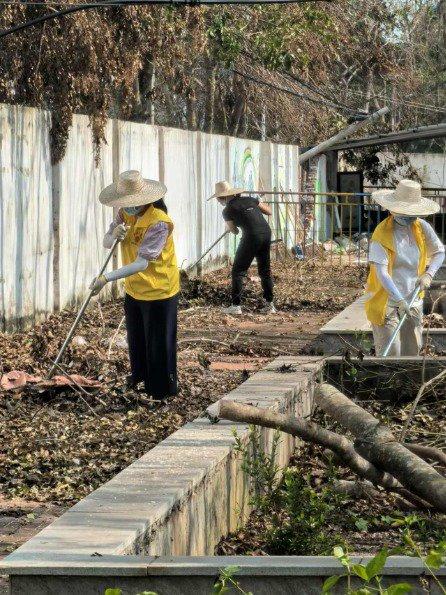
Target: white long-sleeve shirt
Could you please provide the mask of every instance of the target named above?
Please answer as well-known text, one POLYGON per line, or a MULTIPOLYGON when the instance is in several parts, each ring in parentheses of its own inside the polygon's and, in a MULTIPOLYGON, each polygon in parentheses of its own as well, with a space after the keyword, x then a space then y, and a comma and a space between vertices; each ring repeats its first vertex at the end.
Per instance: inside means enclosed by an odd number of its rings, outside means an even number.
MULTIPOLYGON (((368 261, 375 264, 378 277, 383 286, 389 294, 391 302, 395 303, 403 299, 409 299, 414 291, 418 277, 419 249, 412 231, 412 226, 401 225, 395 222, 393 229, 393 235, 395 250, 395 259, 392 269, 392 275, 388 271, 388 257, 385 249, 379 242, 371 241, 368 261)), ((434 277, 444 260, 445 252, 444 246, 429 223, 422 219, 418 219, 422 226, 426 241, 427 255, 429 262, 426 272, 434 277)))

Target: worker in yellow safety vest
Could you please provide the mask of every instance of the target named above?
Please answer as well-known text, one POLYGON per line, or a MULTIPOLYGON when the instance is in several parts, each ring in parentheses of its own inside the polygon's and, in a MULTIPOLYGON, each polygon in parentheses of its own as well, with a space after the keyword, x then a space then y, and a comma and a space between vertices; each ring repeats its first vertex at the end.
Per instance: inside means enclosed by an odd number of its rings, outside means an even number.
POLYGON ((376 228, 371 239, 369 254, 370 269, 366 289, 368 296, 365 304, 366 314, 372 326, 376 355, 381 356, 404 313, 408 315, 388 354, 392 356, 409 355, 418 355, 422 344, 422 317, 423 293, 431 284, 433 278, 443 262, 445 249, 443 244, 429 223, 419 217, 433 214, 439 211, 439 205, 434 201, 422 196, 420 183, 404 179, 399 182, 395 190, 383 190, 372 193, 372 200, 391 213, 376 228), (419 294, 411 308, 408 304, 418 287, 419 294))
POLYGON ((130 385, 135 387, 143 381, 146 393, 158 401, 177 394, 177 313, 180 284, 173 237, 173 223, 168 214, 164 199, 167 190, 163 183, 153 180, 144 179, 139 171, 128 171, 121 174, 117 182, 105 188, 99 196, 100 203, 113 207, 119 207, 119 211, 104 238, 104 247, 110 248, 116 240, 121 242, 122 267, 114 271, 108 272, 93 280, 91 287, 96 295, 110 281, 125 278, 125 299, 124 306, 131 368, 130 385))

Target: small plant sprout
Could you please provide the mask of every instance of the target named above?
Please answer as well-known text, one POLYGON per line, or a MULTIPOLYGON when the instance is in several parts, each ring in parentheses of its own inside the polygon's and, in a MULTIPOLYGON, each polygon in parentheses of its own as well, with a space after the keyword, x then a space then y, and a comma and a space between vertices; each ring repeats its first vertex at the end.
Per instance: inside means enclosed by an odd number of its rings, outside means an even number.
POLYGON ((387 559, 390 554, 389 550, 386 548, 381 549, 366 565, 360 564, 354 564, 346 551, 342 547, 338 546, 333 549, 333 553, 345 569, 345 573, 329 577, 325 582, 321 593, 329 595, 337 583, 342 579, 347 579, 347 584, 346 595, 372 595, 376 593, 380 595, 402 595, 412 592, 412 586, 407 583, 397 583, 385 589, 382 585, 382 573, 387 559), (359 589, 352 589, 353 578, 362 582, 362 584, 359 589))
POLYGON ((212 595, 223 595, 230 592, 233 588, 239 593, 243 595, 255 595, 251 592, 248 592, 243 589, 238 581, 234 579, 234 575, 241 569, 238 566, 232 565, 224 568, 220 571, 220 575, 217 581, 214 585, 212 595))

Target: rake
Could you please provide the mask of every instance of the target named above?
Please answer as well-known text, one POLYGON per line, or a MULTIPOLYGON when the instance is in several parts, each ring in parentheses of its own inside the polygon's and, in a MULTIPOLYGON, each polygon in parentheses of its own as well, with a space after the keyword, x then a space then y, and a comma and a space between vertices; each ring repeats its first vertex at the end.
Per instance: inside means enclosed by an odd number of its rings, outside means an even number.
MULTIPOLYGON (((402 327, 408 316, 406 312, 401 318, 397 326, 393 332, 391 337, 386 347, 383 352, 382 356, 387 357, 390 350, 392 346, 402 327)), ((409 303, 409 309, 413 306, 418 297, 419 292, 419 288, 417 284, 409 303)))
MULTIPOLYGON (((59 363, 75 332, 93 295, 93 290, 90 290, 82 305, 58 354, 48 374, 48 379, 52 378, 58 368, 59 363)), ((104 272, 120 240, 115 240, 99 272, 97 276, 101 276, 104 272)))

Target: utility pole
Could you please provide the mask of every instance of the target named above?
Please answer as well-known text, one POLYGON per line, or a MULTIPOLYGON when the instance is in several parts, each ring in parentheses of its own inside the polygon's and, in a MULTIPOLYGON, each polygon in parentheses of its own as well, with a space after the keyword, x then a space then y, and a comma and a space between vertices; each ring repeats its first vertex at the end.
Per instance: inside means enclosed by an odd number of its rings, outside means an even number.
POLYGON ((385 107, 375 112, 363 120, 355 122, 339 132, 337 134, 307 151, 303 153, 299 156, 299 163, 301 164, 318 154, 324 152, 339 141, 344 139, 349 136, 350 136, 360 129, 370 124, 389 112, 389 107, 385 107))

